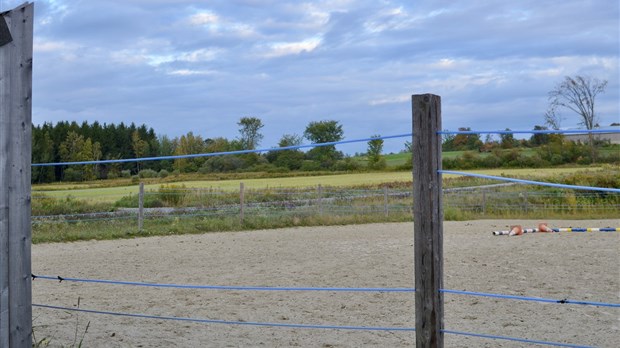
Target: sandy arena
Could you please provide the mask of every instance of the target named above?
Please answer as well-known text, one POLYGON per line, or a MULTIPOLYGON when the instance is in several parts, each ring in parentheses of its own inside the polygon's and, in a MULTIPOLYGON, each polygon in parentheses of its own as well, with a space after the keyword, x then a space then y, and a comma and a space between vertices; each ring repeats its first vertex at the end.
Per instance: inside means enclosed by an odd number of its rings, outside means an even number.
MULTIPOLYGON (((413 287, 413 223, 393 223, 237 232, 39 245, 33 246, 33 273, 38 275, 180 284, 294 287, 413 287)), ((508 225, 520 223, 525 227, 536 227, 538 221, 482 221, 444 222, 445 289, 452 289, 562 299, 620 303, 620 233, 535 233, 517 237, 493 236, 491 230, 508 230, 508 225)), ((33 283, 33 303, 74 307, 80 298, 80 308, 129 313, 252 322, 388 327, 414 327, 414 293, 383 293, 192 290, 65 282, 36 279, 33 283)), ((415 332, 354 331, 326 329, 279 328, 142 319, 33 308, 34 330, 37 339, 50 338, 52 347, 72 345, 78 320, 78 337, 90 321, 83 347, 414 347, 415 332)), ((620 335, 620 308, 530 302, 445 294, 445 328, 451 330, 602 347, 617 347, 620 335)), ((446 347, 523 347, 527 344, 445 334, 446 347)), ((620 219, 577 221, 548 221, 551 227, 619 227, 620 219)))

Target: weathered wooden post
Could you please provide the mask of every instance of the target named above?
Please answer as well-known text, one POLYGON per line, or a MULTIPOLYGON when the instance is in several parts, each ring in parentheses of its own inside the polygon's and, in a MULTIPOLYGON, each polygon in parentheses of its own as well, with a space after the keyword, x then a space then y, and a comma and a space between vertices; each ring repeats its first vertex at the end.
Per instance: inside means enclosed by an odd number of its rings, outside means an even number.
POLYGON ((243 224, 244 220, 244 195, 244 184, 242 181, 240 184, 240 223, 243 224))
POLYGON ((384 212, 386 219, 389 215, 389 211, 388 198, 388 188, 386 184, 384 187, 384 212))
POLYGON ((141 233, 143 229, 144 211, 144 183, 140 181, 139 188, 139 194, 138 199, 139 197, 138 222, 138 229, 141 233))
POLYGON ((319 216, 322 216, 323 214, 322 198, 323 192, 322 185, 320 184, 318 184, 317 189, 317 198, 318 210, 319 216))
POLYGON ((31 246, 31 120, 32 76, 33 18, 33 3, 27 3, 0 14, 0 347, 32 347, 31 246))
POLYGON ((415 295, 416 347, 443 347, 443 295, 440 290, 443 286, 443 219, 442 196, 442 176, 437 170, 441 170, 441 135, 437 133, 441 128, 441 100, 439 96, 430 94, 412 95, 413 133, 413 153, 414 221, 415 295))

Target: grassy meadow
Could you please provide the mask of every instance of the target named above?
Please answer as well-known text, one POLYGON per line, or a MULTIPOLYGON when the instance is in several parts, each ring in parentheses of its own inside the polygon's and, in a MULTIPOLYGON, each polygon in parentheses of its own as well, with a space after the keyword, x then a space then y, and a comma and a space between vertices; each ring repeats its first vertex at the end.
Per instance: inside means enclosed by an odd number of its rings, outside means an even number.
MULTIPOLYGON (((321 185, 325 186, 348 187, 381 185, 385 183, 404 182, 412 181, 412 172, 404 171, 387 171, 385 172, 371 172, 319 175, 266 178, 235 178, 227 180, 222 178, 212 179, 207 176, 202 180, 194 175, 187 176, 181 175, 172 180, 168 177, 166 180, 150 179, 145 180, 145 190, 156 190, 163 184, 172 184, 189 188, 211 188, 226 191, 238 191, 242 181, 246 189, 285 188, 297 188, 321 185)), ((33 195, 42 194, 48 197, 59 198, 71 197, 77 199, 95 202, 114 202, 124 196, 138 193, 138 185, 129 179, 117 179, 108 183, 114 186, 102 187, 101 180, 89 183, 64 183, 37 185, 32 186, 33 195)), ((601 169, 600 165, 590 167, 565 167, 549 169, 484 169, 465 172, 497 176, 522 177, 538 178, 542 180, 547 176, 576 173, 585 169, 592 170, 601 169)), ((443 177, 447 178, 456 177, 450 174, 443 177)))

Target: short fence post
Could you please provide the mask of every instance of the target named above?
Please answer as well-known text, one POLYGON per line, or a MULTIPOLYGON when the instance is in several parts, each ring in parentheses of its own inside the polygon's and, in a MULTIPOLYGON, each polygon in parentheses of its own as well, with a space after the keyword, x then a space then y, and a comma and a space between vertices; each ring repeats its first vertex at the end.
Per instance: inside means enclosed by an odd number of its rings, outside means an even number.
POLYGON ((441 100, 439 96, 430 94, 412 95, 413 133, 412 147, 413 151, 414 225, 415 295, 416 347, 444 347, 443 330, 444 326, 443 317, 443 293, 439 290, 443 289, 443 219, 442 196, 442 175, 437 171, 441 170, 441 137, 438 133, 441 129, 441 100))
POLYGON ((140 181, 139 188, 139 194, 138 199, 139 197, 138 222, 138 228, 140 232, 143 230, 144 209, 144 183, 140 181))
POLYGON ((387 217, 389 216, 388 195, 388 189, 387 185, 385 186, 384 187, 384 211, 385 217, 387 217))
POLYGON ((319 215, 321 215, 323 214, 322 197, 322 192, 323 192, 321 183, 320 185, 319 183, 317 189, 317 194, 318 198, 317 201, 318 205, 319 215))
POLYGON ((240 184, 240 223, 243 224, 244 220, 244 184, 242 181, 240 184))
POLYGON ((33 12, 34 4, 25 3, 11 10, 0 13, 0 347, 32 347, 32 291, 31 268, 31 190, 32 122, 33 12))
POLYGON ((485 215, 486 215, 486 190, 483 190, 482 193, 482 214, 485 215))

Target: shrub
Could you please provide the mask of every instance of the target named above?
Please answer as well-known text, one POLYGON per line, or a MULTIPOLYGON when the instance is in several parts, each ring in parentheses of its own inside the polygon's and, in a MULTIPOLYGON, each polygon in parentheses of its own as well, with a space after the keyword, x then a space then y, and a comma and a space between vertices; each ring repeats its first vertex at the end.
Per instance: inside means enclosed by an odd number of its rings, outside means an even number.
MULTIPOLYGON (((338 171, 355 171, 360 169, 360 164, 356 161, 349 157, 336 161, 333 166, 332 169, 338 171)), ((383 162, 385 162, 385 159, 383 159, 383 162)))
POLYGON ((156 178, 158 174, 157 172, 151 169, 142 169, 138 174, 139 178, 156 178))
POLYGON ((122 170, 121 173, 121 177, 124 178, 130 178, 131 176, 131 171, 129 170, 122 170))
POLYGON ((321 166, 318 162, 310 160, 304 160, 301 165, 300 170, 303 171, 317 171, 321 170, 321 166))
POLYGON ((181 206, 185 199, 187 193, 185 185, 161 185, 158 191, 158 198, 168 206, 172 206, 174 207, 181 206))
POLYGON ((163 169, 161 169, 158 174, 158 177, 161 178, 165 178, 169 176, 169 172, 167 170, 163 169))
POLYGON ((73 182, 78 181, 82 181, 83 177, 83 175, 82 171, 76 168, 68 168, 64 170, 63 176, 65 181, 71 181, 73 182))

